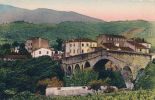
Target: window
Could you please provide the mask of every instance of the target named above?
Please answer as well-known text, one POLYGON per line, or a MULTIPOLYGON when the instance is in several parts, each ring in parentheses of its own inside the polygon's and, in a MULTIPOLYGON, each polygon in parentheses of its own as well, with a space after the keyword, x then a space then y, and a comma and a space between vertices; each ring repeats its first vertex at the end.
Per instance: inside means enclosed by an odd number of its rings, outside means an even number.
POLYGON ((28 50, 32 50, 32 48, 28 48, 28 50))
POLYGON ((70 44, 70 47, 72 47, 72 44, 70 44))
POLYGON ((83 42, 82 44, 82 48, 84 46, 83 42))
POLYGON ((32 47, 32 42, 31 45, 32 47))
POLYGON ((71 54, 71 50, 70 48, 70 52, 71 54))
POLYGON ((106 39, 109 40, 109 38, 106 39))
POLYGON ((82 53, 84 53, 84 50, 82 48, 82 53))
POLYGON ((75 52, 75 48, 73 52, 74 54, 75 52))
POLYGON ((47 51, 47 54, 49 54, 49 51, 47 51))
POLYGON ((74 46, 75 48, 75 43, 74 46))
POLYGON ((89 46, 88 42, 87 45, 88 46, 89 46))
POLYGON ((39 54, 41 54, 41 51, 39 51, 39 54))
POLYGON ((140 48, 140 53, 142 51, 140 48))

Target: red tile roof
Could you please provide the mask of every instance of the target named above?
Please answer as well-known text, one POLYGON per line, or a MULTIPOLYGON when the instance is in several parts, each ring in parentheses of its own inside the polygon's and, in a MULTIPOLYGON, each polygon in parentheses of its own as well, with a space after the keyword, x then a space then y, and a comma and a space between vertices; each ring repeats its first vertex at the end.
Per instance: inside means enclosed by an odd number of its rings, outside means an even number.
POLYGON ((134 52, 134 50, 129 47, 121 47, 119 48, 123 51, 127 51, 134 52))
POLYGON ((23 59, 27 58, 27 55, 5 55, 4 58, 5 58, 18 59, 23 59))
POLYGON ((131 39, 137 43, 149 43, 144 39, 137 38, 135 39, 131 39))
POLYGON ((118 50, 120 48, 116 46, 112 43, 103 43, 102 45, 106 48, 114 50, 118 50))
POLYGON ((134 41, 126 41, 129 43, 132 45, 133 45, 137 48, 142 49, 146 49, 148 48, 134 41))
POLYGON ((92 40, 87 38, 82 38, 84 39, 72 39, 65 41, 68 42, 96 42, 92 40))

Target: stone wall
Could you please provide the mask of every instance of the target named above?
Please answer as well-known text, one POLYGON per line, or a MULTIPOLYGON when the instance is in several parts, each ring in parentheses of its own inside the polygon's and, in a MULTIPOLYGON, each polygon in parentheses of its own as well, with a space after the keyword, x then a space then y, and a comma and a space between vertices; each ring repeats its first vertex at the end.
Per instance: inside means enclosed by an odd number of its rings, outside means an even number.
MULTIPOLYGON (((88 87, 84 86, 80 86, 78 87, 47 87, 46 90, 46 96, 75 96, 80 95, 83 96, 81 95, 95 94, 96 92, 97 91, 91 90, 89 90, 88 87)), ((116 87, 112 86, 101 86, 101 88, 98 92, 99 93, 103 93, 108 92, 109 87, 110 88, 117 89, 116 87)))

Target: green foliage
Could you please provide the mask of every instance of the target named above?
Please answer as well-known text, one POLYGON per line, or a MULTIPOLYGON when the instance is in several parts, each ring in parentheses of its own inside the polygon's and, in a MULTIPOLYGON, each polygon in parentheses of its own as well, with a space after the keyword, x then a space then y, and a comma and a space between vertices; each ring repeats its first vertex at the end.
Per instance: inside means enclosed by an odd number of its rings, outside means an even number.
POLYGON ((41 80, 36 84, 39 86, 45 86, 49 85, 53 87, 63 87, 64 85, 65 84, 61 81, 58 81, 60 80, 56 77, 52 77, 54 78, 49 79, 51 78, 48 78, 41 80))
POLYGON ((16 41, 15 41, 11 44, 6 43, 1 45, 0 46, 0 58, 2 58, 6 55, 28 55, 26 56, 31 57, 31 54, 29 53, 28 52, 25 48, 25 43, 19 43, 16 41), (11 49, 13 49, 18 46, 19 46, 19 52, 18 53, 12 52, 11 53, 11 49))
POLYGON ((20 45, 17 41, 14 41, 12 44, 13 47, 16 47, 20 45))
MULTIPOLYGON (((32 96, 31 98, 25 98, 28 100, 154 100, 155 96, 155 91, 147 91, 142 90, 138 91, 130 91, 115 93, 110 93, 100 94, 96 94, 84 96, 62 96, 46 97, 36 97, 32 96)), ((17 99, 9 99, 12 100, 24 100, 26 99, 21 99, 15 98, 17 99)))
POLYGON ((64 79, 64 81, 66 86, 71 86, 69 85, 74 84, 76 86, 87 86, 88 83, 94 80, 97 80, 98 77, 98 73, 92 70, 88 70, 86 69, 84 70, 80 70, 76 72, 73 76, 69 77, 65 76, 64 79))
POLYGON ((104 80, 99 79, 101 80, 95 80, 89 83, 88 86, 90 86, 90 89, 96 90, 96 91, 100 89, 100 86, 108 86, 109 85, 111 80, 109 79, 111 78, 107 78, 104 80))
POLYGON ((28 59, 12 61, 0 61, 0 76, 1 74, 0 81, 0 89, 1 89, 0 93, 0 97, 6 98, 8 97, 7 94, 10 93, 6 91, 10 90, 8 91, 13 91, 13 90, 18 93, 24 91, 29 91, 33 93, 39 91, 41 91, 37 89, 37 85, 38 81, 46 78, 57 77, 61 79, 62 79, 63 75, 63 73, 59 64, 59 63, 52 61, 50 57, 46 56, 43 56, 43 57, 28 59))
POLYGON ((115 86, 119 88, 123 88, 126 87, 125 82, 122 76, 120 71, 104 70, 102 70, 99 74, 99 79, 103 79, 110 78, 111 80, 111 81, 110 85, 115 86))
POLYGON ((31 98, 35 98, 35 95, 28 91, 23 91, 25 92, 21 92, 15 95, 12 99, 13 100, 27 100, 25 99, 30 100, 31 98))
POLYGON ((63 22, 59 24, 32 24, 24 22, 19 22, 7 24, 0 24, 0 43, 9 43, 15 41, 19 42, 23 42, 27 39, 33 37, 41 37, 49 39, 51 45, 55 45, 56 43, 57 38, 64 39, 62 40, 67 40, 73 38, 89 38, 95 40, 97 35, 105 33, 108 34, 120 34, 127 30, 138 27, 142 27, 146 29, 145 30, 139 33, 136 37, 144 38, 148 39, 153 38, 148 42, 152 42, 153 44, 154 30, 155 29, 154 27, 151 23, 144 21, 120 21, 118 22, 114 22, 96 23, 92 23, 74 22, 63 22))
POLYGON ((126 87, 125 82, 120 71, 114 71, 114 78, 111 79, 111 84, 109 85, 115 86, 119 88, 125 88, 126 87))
POLYGON ((155 77, 155 64, 154 63, 150 62, 145 69, 138 81, 135 85, 136 87, 136 89, 148 89, 155 90, 155 79, 154 81, 155 77))
POLYGON ((55 50, 62 51, 63 48, 62 47, 63 39, 59 38, 58 37, 56 41, 57 43, 58 44, 53 46, 55 50))

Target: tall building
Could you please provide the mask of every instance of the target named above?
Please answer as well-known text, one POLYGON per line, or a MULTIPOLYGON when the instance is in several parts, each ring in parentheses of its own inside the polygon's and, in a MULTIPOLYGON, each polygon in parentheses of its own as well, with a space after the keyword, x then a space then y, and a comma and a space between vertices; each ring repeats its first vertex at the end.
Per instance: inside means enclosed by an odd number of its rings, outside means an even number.
POLYGON ((35 37, 36 38, 31 38, 27 40, 26 39, 25 47, 29 53, 33 52, 33 51, 38 49, 43 48, 49 49, 49 40, 43 38, 35 37))
POLYGON ((126 40, 126 38, 120 35, 116 35, 106 34, 102 34, 97 37, 98 42, 98 46, 101 46, 105 43, 111 43, 118 47, 123 47, 126 40))
POLYGON ((67 57, 81 54, 86 53, 90 52, 89 51, 88 49, 91 47, 97 47, 97 42, 94 41, 90 39, 84 38, 82 39, 72 39, 67 41, 63 43, 65 46, 65 56, 67 57))

